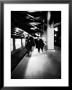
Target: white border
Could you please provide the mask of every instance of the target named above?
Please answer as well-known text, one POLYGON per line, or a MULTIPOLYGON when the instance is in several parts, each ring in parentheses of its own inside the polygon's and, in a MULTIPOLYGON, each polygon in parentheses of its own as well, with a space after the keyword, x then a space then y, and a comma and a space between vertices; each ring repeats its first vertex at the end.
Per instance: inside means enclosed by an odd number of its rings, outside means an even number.
POLYGON ((68 16, 69 12, 69 4, 4 4, 4 85, 5 87, 18 86, 16 87, 23 86, 21 87, 28 86, 68 86, 68 46, 69 48, 68 43, 68 39, 69 23, 69 19, 68 21, 69 17, 68 19, 69 15, 68 16), (61 11, 62 18, 61 18, 62 38, 61 36, 62 40, 61 42, 62 46, 62 50, 61 53, 62 51, 61 56, 62 54, 61 61, 61 67, 62 65, 61 69, 62 77, 61 79, 17 79, 13 80, 15 79, 10 79, 11 75, 11 59, 10 55, 11 57, 10 48, 10 42, 11 26, 11 13, 9 12, 14 11, 28 11, 26 10, 31 11, 29 10, 36 11, 34 10, 39 11, 61 11))

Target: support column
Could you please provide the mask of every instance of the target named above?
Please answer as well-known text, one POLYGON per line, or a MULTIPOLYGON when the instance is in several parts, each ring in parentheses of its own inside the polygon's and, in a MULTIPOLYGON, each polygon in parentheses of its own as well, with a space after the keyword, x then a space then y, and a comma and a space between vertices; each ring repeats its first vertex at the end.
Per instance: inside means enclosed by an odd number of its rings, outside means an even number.
POLYGON ((50 28, 49 26, 47 29, 47 38, 48 36, 47 40, 48 44, 47 42, 48 46, 48 49, 53 50, 54 48, 54 28, 52 27, 50 28))
POLYGON ((51 17, 51 13, 49 11, 47 14, 47 46, 48 50, 54 50, 54 31, 53 24, 51 25, 49 25, 50 17, 51 17))

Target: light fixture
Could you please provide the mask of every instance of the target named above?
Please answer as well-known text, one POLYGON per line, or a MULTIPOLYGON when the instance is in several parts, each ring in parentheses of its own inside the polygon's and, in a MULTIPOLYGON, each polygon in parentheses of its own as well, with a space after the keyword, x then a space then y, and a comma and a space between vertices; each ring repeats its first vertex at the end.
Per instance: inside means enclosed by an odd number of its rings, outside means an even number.
POLYGON ((57 35, 58 34, 53 35, 56 37, 57 35))
POLYGON ((55 31, 59 31, 58 30, 57 26, 56 28, 54 28, 55 31))
POLYGON ((17 27, 15 27, 15 30, 16 32, 23 31, 23 30, 17 27))
POLYGON ((30 25, 34 26, 40 24, 39 22, 33 22, 29 23, 30 25))

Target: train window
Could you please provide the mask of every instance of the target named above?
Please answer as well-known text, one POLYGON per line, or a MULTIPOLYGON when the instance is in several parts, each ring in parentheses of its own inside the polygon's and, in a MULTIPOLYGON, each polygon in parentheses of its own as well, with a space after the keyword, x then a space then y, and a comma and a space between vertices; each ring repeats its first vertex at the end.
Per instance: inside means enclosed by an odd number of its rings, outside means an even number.
POLYGON ((22 39, 22 43, 24 47, 25 45, 25 39, 22 39))
POLYGON ((16 49, 21 48, 21 39, 15 39, 15 45, 16 49))

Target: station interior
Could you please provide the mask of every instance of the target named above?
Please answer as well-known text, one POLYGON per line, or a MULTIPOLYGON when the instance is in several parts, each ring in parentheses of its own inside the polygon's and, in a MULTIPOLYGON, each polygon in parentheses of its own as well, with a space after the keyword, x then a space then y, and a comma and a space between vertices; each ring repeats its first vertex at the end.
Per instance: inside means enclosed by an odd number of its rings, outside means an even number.
POLYGON ((11 40, 10 44, 11 48, 11 79, 61 79, 61 11, 11 11, 11 40), (31 37, 34 41, 35 42, 37 38, 41 38, 42 39, 44 44, 43 51, 41 49, 39 53, 38 50, 36 47, 36 43, 34 43, 34 47, 33 45, 31 52, 27 47, 26 49, 27 37, 31 37), (29 52, 29 56, 28 54, 29 52))

